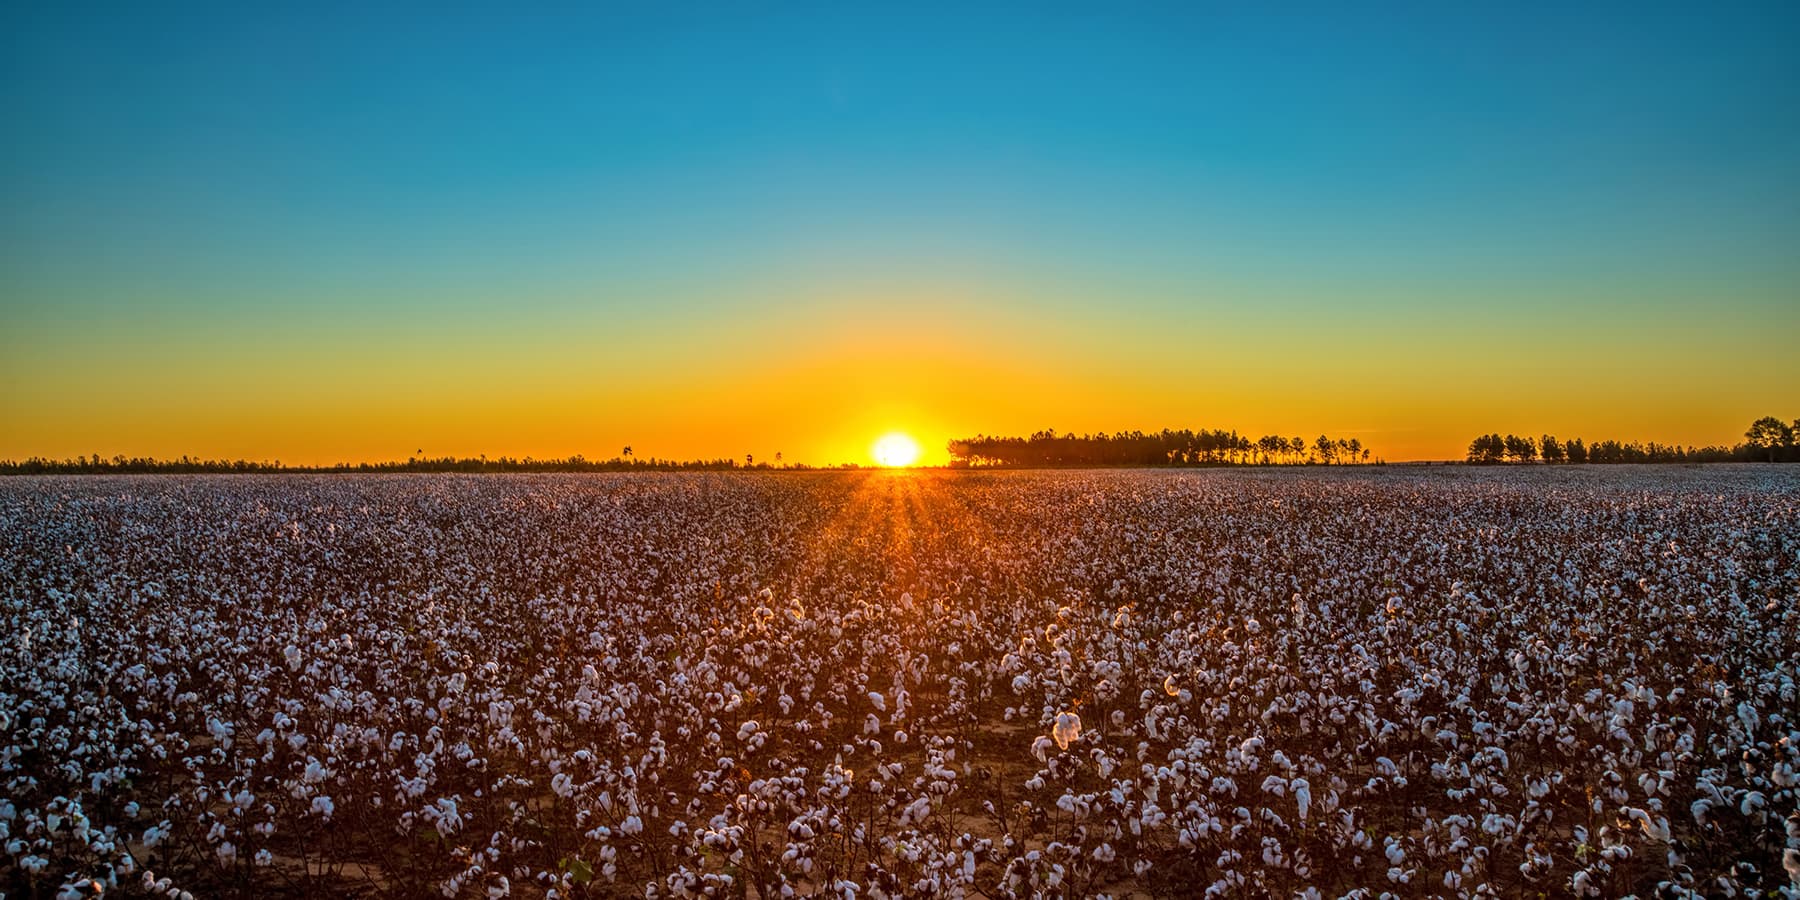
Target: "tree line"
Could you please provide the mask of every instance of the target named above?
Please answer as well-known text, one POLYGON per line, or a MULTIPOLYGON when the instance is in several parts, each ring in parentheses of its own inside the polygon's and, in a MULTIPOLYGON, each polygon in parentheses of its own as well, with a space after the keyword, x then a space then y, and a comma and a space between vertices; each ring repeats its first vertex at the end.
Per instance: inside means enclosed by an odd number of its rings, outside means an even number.
POLYGON ((290 465, 277 461, 202 459, 185 456, 178 459, 115 456, 107 459, 95 454, 59 460, 34 457, 22 461, 0 460, 0 475, 93 474, 219 474, 446 473, 519 473, 766 470, 775 468, 806 470, 813 468, 804 464, 780 465, 781 454, 776 454, 777 465, 756 462, 751 454, 742 461, 729 458, 683 460, 633 457, 628 447, 624 454, 608 459, 588 459, 579 454, 562 458, 537 459, 532 457, 410 457, 403 461, 346 463, 322 466, 290 465))
POLYGON ((1335 439, 1322 434, 1312 441, 1296 436, 1267 435, 1254 439, 1231 430, 1164 430, 1157 432, 1128 431, 1088 434, 1058 433, 1053 428, 1022 437, 980 435, 950 441, 947 446, 952 467, 1025 467, 1367 464, 1373 462, 1372 451, 1355 438, 1335 439))
POLYGON ((1800 418, 1790 424, 1771 415, 1754 421, 1745 434, 1744 442, 1728 447, 1715 445, 1700 447, 1604 440, 1589 444, 1578 438, 1561 441, 1549 434, 1536 437, 1494 433, 1478 436, 1469 444, 1466 462, 1480 465, 1532 463, 1708 463, 1731 462, 1800 462, 1800 418))

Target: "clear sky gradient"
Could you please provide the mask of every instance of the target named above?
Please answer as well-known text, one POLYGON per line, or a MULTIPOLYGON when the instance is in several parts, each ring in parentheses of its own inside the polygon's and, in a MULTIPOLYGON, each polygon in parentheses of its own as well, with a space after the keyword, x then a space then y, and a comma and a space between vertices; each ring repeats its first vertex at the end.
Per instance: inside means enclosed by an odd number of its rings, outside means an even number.
POLYGON ((1491 430, 1703 444, 1734 442, 1754 417, 1800 413, 1800 3, 1757 4, 1116 5, 610 4, 583 11, 243 4, 8 4, 0 19, 0 457, 182 453, 311 463, 446 454, 727 456, 863 462, 879 433, 909 431, 941 462, 946 438, 974 433, 1178 427, 1357 437, 1387 459, 1459 457, 1474 433, 1491 430))

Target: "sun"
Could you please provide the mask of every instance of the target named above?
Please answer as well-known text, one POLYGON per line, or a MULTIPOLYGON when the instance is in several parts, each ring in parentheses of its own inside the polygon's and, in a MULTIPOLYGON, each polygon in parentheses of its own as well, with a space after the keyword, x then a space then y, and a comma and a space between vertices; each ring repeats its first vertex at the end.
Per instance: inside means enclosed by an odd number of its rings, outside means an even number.
POLYGON ((920 447, 914 439, 903 433, 895 432, 884 435, 875 442, 872 449, 873 456, 880 465, 887 467, 906 467, 915 464, 921 453, 920 447))

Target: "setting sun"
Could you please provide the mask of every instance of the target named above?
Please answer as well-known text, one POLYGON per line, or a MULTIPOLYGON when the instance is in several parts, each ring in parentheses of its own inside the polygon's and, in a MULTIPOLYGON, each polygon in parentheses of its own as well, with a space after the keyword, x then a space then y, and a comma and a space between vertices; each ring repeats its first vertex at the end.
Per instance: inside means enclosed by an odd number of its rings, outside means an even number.
POLYGON ((921 451, 917 442, 908 435, 901 433, 890 433, 880 438, 873 446, 873 456, 880 465, 890 467, 904 467, 913 465, 920 457, 921 451))

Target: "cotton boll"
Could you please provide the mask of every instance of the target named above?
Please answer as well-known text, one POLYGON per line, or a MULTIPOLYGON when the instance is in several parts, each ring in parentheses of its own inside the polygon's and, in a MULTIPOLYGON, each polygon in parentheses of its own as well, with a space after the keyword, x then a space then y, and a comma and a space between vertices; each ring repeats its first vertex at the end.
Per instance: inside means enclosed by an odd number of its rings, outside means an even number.
POLYGON ((1057 714, 1052 729, 1051 735, 1059 747, 1066 750, 1071 743, 1079 739, 1082 731, 1082 724, 1079 716, 1073 712, 1062 712, 1057 714))

